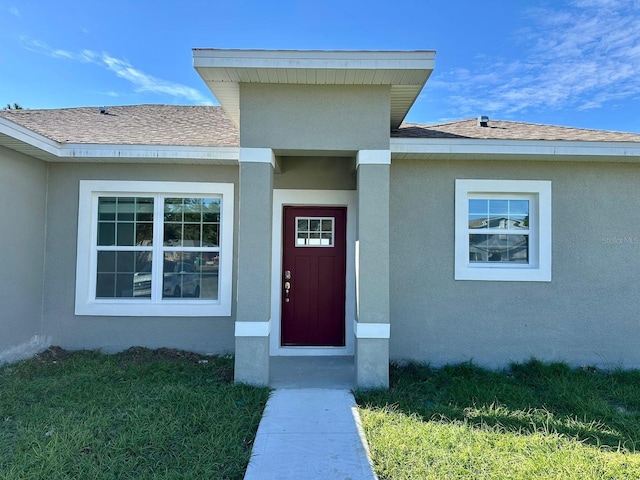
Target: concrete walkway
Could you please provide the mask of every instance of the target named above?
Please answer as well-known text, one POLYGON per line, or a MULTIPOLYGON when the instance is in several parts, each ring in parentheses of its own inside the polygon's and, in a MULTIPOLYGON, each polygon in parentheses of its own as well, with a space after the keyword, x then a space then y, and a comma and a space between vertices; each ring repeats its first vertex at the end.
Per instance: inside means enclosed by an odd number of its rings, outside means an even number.
POLYGON ((271 386, 275 389, 266 406, 254 444, 251 461, 246 471, 245 480, 317 480, 375 480, 376 476, 371 467, 364 438, 362 434, 354 398, 350 391, 353 387, 354 370, 353 357, 272 357, 270 366, 271 386))
POLYGON ((280 389, 273 392, 268 402, 258 430, 252 453, 252 458, 245 475, 245 480, 274 480, 278 479, 313 480, 371 480, 376 478, 370 465, 363 437, 361 433, 354 397, 348 390, 306 389, 280 389))

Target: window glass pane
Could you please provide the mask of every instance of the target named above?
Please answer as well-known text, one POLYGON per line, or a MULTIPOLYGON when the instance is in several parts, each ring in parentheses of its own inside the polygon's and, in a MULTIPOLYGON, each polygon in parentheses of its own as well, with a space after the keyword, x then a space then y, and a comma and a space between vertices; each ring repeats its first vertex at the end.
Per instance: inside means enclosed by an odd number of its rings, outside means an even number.
POLYGON ((203 224, 202 246, 207 247, 215 247, 219 246, 219 224, 203 224))
POLYGON ((484 199, 469 199, 469 214, 484 214, 486 217, 488 213, 488 200, 484 199))
POLYGON ((196 198, 184 198, 184 222, 202 222, 202 199, 196 198))
POLYGON ((302 232, 303 231, 308 231, 309 229, 309 220, 307 219, 298 219, 297 222, 297 227, 298 231, 302 232))
POLYGON ((151 245, 153 231, 152 227, 153 215, 153 198, 117 197, 100 197, 98 201, 98 218, 97 245, 102 246, 120 246, 151 245))
POLYGON ((515 229, 525 229, 525 230, 529 228, 529 200, 510 200, 509 204, 509 208, 510 228, 515 229))
POLYGON ((135 198, 129 197, 119 197, 117 200, 117 221, 133 221, 135 218, 135 198))
POLYGON ((97 255, 97 264, 98 272, 116 272, 116 252, 110 251, 99 251, 97 255))
POLYGON ((153 223, 136 223, 136 246, 151 246, 153 237, 153 223))
POLYGON ((116 225, 116 244, 119 246, 131 246, 135 245, 134 238, 134 223, 130 223, 118 222, 116 225))
POLYGON ((310 231, 315 231, 313 232, 320 231, 320 221, 321 220, 311 219, 309 223, 310 223, 310 231))
POLYGON ((165 252, 164 256, 163 277, 163 299, 218 299, 218 276, 219 254, 212 252, 165 252))
POLYGON ((486 214, 469 214, 469 229, 479 229, 488 228, 489 224, 488 219, 486 214))
POLYGON ((505 216, 508 214, 508 210, 509 200, 489 200, 489 217, 500 216, 505 216))
POLYGON ((470 263, 488 262, 488 263, 497 262, 523 263, 528 263, 529 259, 529 235, 495 234, 469 234, 469 259, 470 263))
POLYGON ((184 231, 183 246, 192 247, 201 247, 200 236, 200 224, 184 224, 184 231))
POLYGON ((100 197, 98 201, 98 221, 115 221, 116 205, 116 197, 100 197))
POLYGON ((182 236, 182 224, 165 223, 164 228, 164 239, 163 246, 178 246, 181 244, 182 236))
POLYGON ((220 199, 212 198, 202 198, 203 212, 203 222, 220 222, 220 199))
POLYGON ((136 222, 153 222, 153 209, 154 211, 153 202, 153 198, 137 198, 136 213, 136 222))
POLYGON ((96 298, 115 298, 115 273, 105 273, 107 274, 98 273, 96 281, 96 298))
POLYGON ((182 198, 166 198, 164 205, 164 218, 165 222, 183 222, 183 210, 182 206, 183 200, 182 198))
POLYGON ((151 252, 127 252, 99 251, 97 260, 96 298, 141 297, 151 297, 151 252))
POLYGON ((164 218, 165 224, 163 245, 168 246, 199 247, 204 246, 218 246, 218 238, 220 215, 220 199, 214 198, 186 198, 182 199, 172 198, 166 198, 164 209, 165 213, 164 218))
POLYGON ((98 222, 98 246, 111 246, 115 245, 115 223, 111 222, 98 222))

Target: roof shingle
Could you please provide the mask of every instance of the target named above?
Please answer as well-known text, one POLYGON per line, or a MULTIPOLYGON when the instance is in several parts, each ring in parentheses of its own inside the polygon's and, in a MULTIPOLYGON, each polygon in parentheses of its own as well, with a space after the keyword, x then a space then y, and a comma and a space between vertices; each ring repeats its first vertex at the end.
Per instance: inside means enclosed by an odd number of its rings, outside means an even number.
MULTIPOLYGON (((142 105, 108 107, 106 114, 100 113, 99 107, 87 107, 41 110, 1 110, 1 116, 59 143, 98 144, 239 147, 239 131, 220 106, 142 105)), ((490 120, 487 127, 478 126, 475 118, 432 125, 404 123, 390 134, 394 138, 451 139, 526 140, 609 142, 629 142, 640 143, 640 134, 575 128, 508 121, 490 120)))
POLYGON ((239 132, 220 106, 189 106, 149 105, 142 105, 108 107, 106 113, 100 113, 99 107, 87 107, 41 110, 0 110, 0 116, 53 140, 62 143, 141 145, 206 146, 234 147, 239 145, 239 132))
POLYGON ((426 125, 411 123, 404 123, 397 129, 391 132, 391 136, 395 138, 454 139, 524 140, 618 142, 640 142, 640 134, 575 128, 508 121, 490 120, 487 127, 478 126, 476 119, 467 119, 458 121, 433 125, 426 125))

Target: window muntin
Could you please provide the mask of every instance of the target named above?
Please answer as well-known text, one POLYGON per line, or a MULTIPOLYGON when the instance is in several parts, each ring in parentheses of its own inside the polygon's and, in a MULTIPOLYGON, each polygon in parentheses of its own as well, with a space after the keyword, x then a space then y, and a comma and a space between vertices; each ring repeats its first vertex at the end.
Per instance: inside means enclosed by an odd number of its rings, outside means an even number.
POLYGON ((133 288, 140 271, 151 270, 152 260, 154 199, 150 197, 106 197, 98 197, 97 252, 96 285, 95 298, 150 298, 150 286, 147 294, 133 288))
POLYGON ((81 181, 80 195, 76 297, 76 314, 97 315, 206 316, 231 315, 231 284, 233 208, 233 184, 147 182, 81 181))
POLYGON ((172 197, 164 199, 163 252, 163 299, 201 298, 218 299, 218 268, 220 256, 219 240, 220 222, 220 198, 172 197))
POLYGON ((550 281, 551 277, 551 182, 546 181, 476 180, 456 180, 455 227, 455 280, 550 281))
POLYGON ((296 247, 333 247, 334 243, 334 230, 335 226, 333 217, 296 217, 296 247))
POLYGON ((530 206, 531 200, 527 198, 507 197, 498 196, 490 198, 483 194, 478 198, 471 194, 468 203, 469 263, 486 263, 501 262, 529 264, 529 228, 530 206))

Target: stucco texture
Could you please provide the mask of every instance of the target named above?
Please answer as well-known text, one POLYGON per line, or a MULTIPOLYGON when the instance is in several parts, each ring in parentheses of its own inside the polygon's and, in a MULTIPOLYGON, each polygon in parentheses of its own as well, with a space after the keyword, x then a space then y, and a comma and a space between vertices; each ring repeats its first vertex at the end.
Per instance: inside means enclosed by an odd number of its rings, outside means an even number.
POLYGON ((47 188, 47 167, 45 163, 7 149, 0 147, 0 226, 0 234, 2 238, 0 253, 0 270, 2 274, 2 287, 0 291, 0 314, 2 330, 0 337, 0 352, 27 343, 33 338, 41 334, 43 286, 44 246, 46 219, 45 215, 47 188))
POLYGON ((361 149, 389 149, 390 86, 290 85, 266 84, 244 84, 240 84, 240 146, 245 147, 302 150, 312 150, 355 151, 361 149))
MULTIPOLYGON (((185 349, 205 353, 223 353, 232 352, 234 348, 234 334, 235 304, 232 304, 232 317, 129 317, 75 316, 74 312, 79 180, 100 180, 233 182, 237 185, 238 173, 236 167, 211 166, 81 164, 51 164, 49 179, 48 222, 46 253, 44 308, 44 332, 52 337, 53 343, 69 349, 81 349, 94 348, 109 352, 121 350, 136 345, 152 348, 165 347, 185 349)), ((237 252, 234 250, 234 286, 235 279, 237 252)))
POLYGON ((640 367, 638 332, 640 325, 640 183, 640 165, 630 164, 506 162, 457 162, 394 160, 391 167, 390 234, 391 331, 390 354, 392 359, 412 359, 439 365, 470 360, 484 366, 500 368, 511 362, 535 357, 543 360, 566 361, 573 365, 640 367), (454 186, 456 178, 550 180, 552 185, 552 282, 454 281, 454 186))

